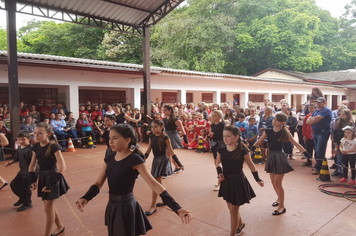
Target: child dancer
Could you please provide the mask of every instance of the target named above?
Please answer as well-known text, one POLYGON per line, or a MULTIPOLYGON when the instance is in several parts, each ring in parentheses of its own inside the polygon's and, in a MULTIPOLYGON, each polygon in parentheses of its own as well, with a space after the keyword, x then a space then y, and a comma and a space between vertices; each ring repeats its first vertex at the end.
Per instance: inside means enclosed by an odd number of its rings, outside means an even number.
MULTIPOLYGON (((160 120, 156 120, 152 122, 152 131, 154 135, 149 136, 149 142, 148 147, 145 154, 145 159, 148 157, 152 149, 154 157, 152 164, 151 174, 162 186, 162 176, 168 176, 173 174, 171 165, 169 159, 167 155, 167 149, 168 151, 168 155, 171 156, 181 169, 184 170, 184 166, 180 162, 174 152, 171 146, 171 141, 165 133, 163 129, 164 129, 164 122, 160 120)), ((145 212, 146 216, 150 216, 157 211, 157 206, 159 207, 165 205, 164 203, 156 203, 157 198, 157 194, 154 190, 152 193, 152 202, 149 210, 145 212)))
POLYGON ((223 198, 227 203, 230 212, 231 226, 231 230, 230 235, 232 236, 240 234, 245 225, 242 221, 239 211, 239 207, 244 204, 250 202, 250 200, 256 196, 254 192, 242 170, 244 161, 246 162, 254 177, 260 186, 264 186, 263 182, 259 177, 258 173, 252 161, 249 151, 240 139, 241 135, 239 128, 232 126, 225 126, 223 133, 224 142, 226 146, 218 149, 216 166, 218 175, 221 185, 218 196, 223 198), (222 162, 222 168, 220 165, 222 162))
POLYGON ((277 200, 271 205, 279 207, 271 214, 275 215, 279 215, 285 213, 286 209, 284 205, 284 190, 282 186, 282 182, 284 175, 289 172, 294 170, 287 158, 286 154, 283 151, 283 144, 289 141, 295 145, 307 158, 312 158, 308 152, 297 142, 293 138, 290 133, 288 129, 285 127, 287 119, 287 115, 281 112, 277 112, 274 118, 272 123, 273 127, 272 129, 266 129, 257 142, 253 145, 252 150, 261 145, 264 139, 267 137, 269 148, 270 149, 265 168, 265 172, 270 173, 270 178, 274 189, 277 194, 277 200))
POLYGON ((188 144, 185 144, 183 140, 183 144, 187 149, 191 150, 195 148, 196 148, 197 144, 197 134, 194 129, 194 125, 190 125, 188 128, 188 144))
POLYGON ((105 223, 107 226, 109 236, 125 236, 130 235, 134 236, 144 234, 152 228, 148 220, 141 207, 134 197, 132 192, 137 176, 140 174, 156 194, 160 195, 164 203, 168 205, 171 209, 177 213, 184 223, 189 223, 192 219, 188 210, 182 209, 167 192, 163 186, 157 182, 154 178, 148 171, 144 162, 143 155, 138 149, 134 131, 130 125, 126 124, 120 124, 111 127, 110 134, 110 146, 114 152, 104 159, 105 163, 95 183, 91 186, 86 194, 76 202, 78 210, 83 211, 83 207, 93 198, 98 194, 106 179, 108 179, 109 191, 109 201, 106 209, 105 218, 105 223))
POLYGON ((112 151, 110 147, 109 140, 109 136, 110 128, 114 125, 115 121, 115 116, 113 115, 105 115, 104 119, 104 123, 106 127, 102 136, 100 139, 100 142, 105 142, 107 146, 106 153, 105 152, 105 157, 109 155, 112 151))
POLYGON ((343 178, 338 182, 347 182, 348 178, 348 167, 350 163, 351 173, 351 179, 349 183, 349 185, 355 185, 355 175, 356 171, 355 171, 356 149, 356 141, 355 136, 356 138, 354 127, 352 126, 347 126, 343 128, 344 132, 344 137, 341 141, 340 145, 340 149, 342 153, 343 167, 343 178))
MULTIPOLYGON (((212 113, 212 122, 209 134, 209 136, 211 140, 210 144, 213 154, 214 160, 214 164, 216 167, 217 155, 217 149, 225 145, 223 139, 223 131, 225 126, 225 122, 221 122, 222 116, 223 116, 221 111, 219 110, 214 110, 212 113)), ((218 184, 214 186, 214 191, 219 191, 220 181, 218 181, 218 184)))
MULTIPOLYGON (((19 200, 13 206, 18 207, 17 212, 23 211, 33 207, 31 199, 31 195, 30 185, 28 177, 28 172, 29 166, 31 162, 32 156, 32 147, 29 142, 31 137, 29 132, 24 130, 20 130, 17 134, 17 142, 21 145, 16 151, 14 155, 13 160, 5 165, 7 167, 19 161, 20 170, 16 176, 10 184, 10 186, 15 195, 19 196, 19 200)), ((38 168, 35 169, 38 170, 38 168)))
POLYGON ((40 122, 36 127, 34 132, 37 143, 32 147, 33 153, 31 162, 29 166, 29 180, 32 190, 38 189, 38 197, 41 197, 43 201, 46 215, 46 219, 45 236, 50 236, 57 235, 63 232, 65 228, 59 217, 58 212, 54 205, 56 199, 68 191, 69 187, 66 181, 62 175, 66 169, 65 162, 61 152, 61 146, 57 143, 53 137, 53 131, 51 125, 40 122), (38 182, 36 185, 35 173, 37 161, 40 169, 38 182), (52 227, 55 222, 57 228, 51 235, 52 227))

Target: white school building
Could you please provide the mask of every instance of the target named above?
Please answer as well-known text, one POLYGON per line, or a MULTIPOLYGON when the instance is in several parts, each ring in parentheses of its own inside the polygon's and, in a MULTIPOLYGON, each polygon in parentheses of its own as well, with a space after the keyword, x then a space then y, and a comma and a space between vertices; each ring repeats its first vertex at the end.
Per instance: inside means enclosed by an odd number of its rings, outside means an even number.
MULTIPOLYGON (((248 101, 252 101, 256 105, 263 106, 263 101, 266 97, 277 104, 283 97, 292 105, 298 107, 306 101, 307 95, 311 93, 312 87, 317 86, 321 89, 327 100, 328 106, 335 110, 344 98, 352 102, 351 108, 354 109, 356 98, 356 70, 334 72, 333 78, 329 72, 311 73, 304 73, 290 72, 273 69, 267 69, 253 76, 245 76, 193 71, 151 67, 151 102, 158 102, 173 103, 179 101, 183 103, 194 102, 219 103, 228 101, 231 105, 234 99, 240 106, 245 107, 248 101)), ((51 104, 60 101, 66 102, 68 110, 72 111, 77 118, 80 105, 90 101, 94 103, 109 103, 118 102, 131 103, 133 107, 140 107, 143 88, 143 80, 142 65, 83 59, 46 55, 18 53, 18 67, 20 94, 20 101, 31 103, 35 100, 41 101, 46 100, 51 104)), ((7 51, 0 51, 0 103, 8 103, 7 51)))

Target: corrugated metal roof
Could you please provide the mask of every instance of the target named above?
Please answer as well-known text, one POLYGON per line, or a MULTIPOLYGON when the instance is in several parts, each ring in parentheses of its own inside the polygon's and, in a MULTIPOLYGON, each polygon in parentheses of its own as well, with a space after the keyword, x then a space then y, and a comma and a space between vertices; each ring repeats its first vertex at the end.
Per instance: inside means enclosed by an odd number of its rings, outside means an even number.
POLYGON ((165 12, 169 12, 178 6, 178 5, 185 0, 16 0, 18 3, 25 4, 62 11, 80 15, 89 15, 98 18, 106 19, 131 25, 142 27, 144 22, 148 25, 154 24, 166 15, 165 12), (151 17, 153 14, 154 18, 151 17))
MULTIPOLYGON (((144 66, 137 64, 124 63, 87 59, 77 58, 58 56, 39 54, 26 53, 22 53, 18 52, 18 61, 21 62, 38 63, 45 64, 48 62, 52 62, 47 64, 64 65, 75 65, 79 67, 96 68, 132 71, 141 72, 144 66)), ((282 79, 266 78, 260 77, 239 75, 216 73, 203 72, 199 71, 185 70, 157 67, 152 66, 150 72, 164 75, 165 74, 179 74, 183 75, 204 77, 208 78, 235 79, 270 82, 292 84, 303 84, 314 85, 317 83, 313 83, 304 81, 299 81, 282 79)), ((0 51, 0 61, 6 60, 7 56, 7 51, 0 51)), ((346 86, 325 84, 325 86, 336 87, 346 87, 356 89, 356 86, 350 85, 346 86)), ((320 86, 320 83, 317 84, 320 86)))

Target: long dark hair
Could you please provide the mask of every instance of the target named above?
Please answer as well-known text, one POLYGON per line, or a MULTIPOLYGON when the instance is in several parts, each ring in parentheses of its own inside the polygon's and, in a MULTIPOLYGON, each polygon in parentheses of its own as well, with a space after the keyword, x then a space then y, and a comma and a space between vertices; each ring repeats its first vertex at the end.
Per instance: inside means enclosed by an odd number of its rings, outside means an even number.
MULTIPOLYGON (((284 124, 281 130, 281 135, 278 141, 281 142, 285 143, 289 141, 290 135, 290 131, 286 128, 285 124, 284 124)), ((276 120, 280 122, 286 122, 288 118, 288 117, 285 113, 281 112, 277 112, 275 115, 276 120)))
POLYGON ((43 122, 41 122, 37 124, 36 127, 40 128, 44 128, 46 132, 50 134, 49 139, 49 145, 45 154, 46 157, 50 157, 50 152, 51 154, 52 149, 55 145, 59 145, 56 138, 55 139, 53 129, 51 125, 43 122))
MULTIPOLYGON (((162 128, 161 134, 160 132, 158 146, 160 150, 164 150, 163 149, 165 146, 165 137, 167 136, 164 130, 162 128)), ((161 127, 164 127, 164 122, 161 120, 154 120, 153 119, 152 124, 155 124, 161 127)))
POLYGON ((131 140, 129 144, 128 145, 128 149, 130 149, 135 153, 139 155, 143 158, 144 158, 144 156, 137 146, 137 142, 134 129, 133 128, 131 125, 123 123, 119 124, 117 124, 112 126, 109 131, 113 130, 118 133, 126 139, 129 138, 131 138, 131 140))
POLYGON ((176 121, 176 117, 174 113, 174 111, 172 107, 173 106, 167 105, 165 105, 164 108, 170 111, 171 111, 171 113, 168 118, 168 122, 174 122, 176 121))
POLYGON ((237 141, 237 148, 233 151, 233 155, 232 158, 237 159, 244 158, 244 156, 240 154, 242 154, 242 149, 247 148, 245 149, 249 150, 241 140, 241 132, 239 128, 235 126, 233 126, 229 125, 231 126, 226 126, 224 129, 224 131, 227 131, 231 132, 234 136, 240 136, 240 137, 237 141))

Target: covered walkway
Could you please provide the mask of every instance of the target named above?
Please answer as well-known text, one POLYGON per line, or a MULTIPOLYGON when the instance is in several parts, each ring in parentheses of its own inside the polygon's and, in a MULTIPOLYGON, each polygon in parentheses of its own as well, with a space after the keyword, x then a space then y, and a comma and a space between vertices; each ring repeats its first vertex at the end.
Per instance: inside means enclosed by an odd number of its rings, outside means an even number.
MULTIPOLYGON (((317 188, 321 183, 310 174, 310 168, 301 166, 303 162, 297 154, 297 160, 292 162, 295 171, 286 175, 284 182, 287 213, 280 216, 272 216, 273 207, 270 205, 277 199, 267 175, 263 170, 264 165, 257 165, 261 177, 265 182, 265 188, 258 187, 246 165, 244 169, 245 173, 256 193, 257 197, 253 199, 251 203, 241 207, 241 214, 246 226, 241 235, 265 235, 269 236, 304 235, 339 235, 348 236, 355 235, 356 229, 356 223, 355 218, 356 206, 355 202, 342 198, 334 197, 321 193, 317 188)), ((225 201, 217 197, 217 193, 212 190, 216 180, 216 174, 211 153, 198 154, 190 150, 177 150, 176 153, 186 167, 185 171, 174 175, 163 182, 171 195, 184 207, 190 210, 194 218, 193 222, 188 225, 183 225, 178 217, 166 207, 161 208, 149 218, 153 228, 147 235, 156 236, 160 235, 169 236, 183 235, 190 236, 228 235, 230 226, 228 210, 225 201)), ((83 214, 75 209, 75 201, 82 196, 97 177, 102 165, 105 145, 98 145, 96 149, 79 149, 74 153, 63 152, 66 161, 67 169, 65 176, 71 187, 68 193, 55 202, 66 228, 64 235, 77 236, 106 236, 107 232, 104 223, 104 212, 108 197, 108 188, 106 183, 99 195, 89 203, 83 214)), ((12 205, 17 199, 8 186, 7 187, 0 191, 0 202, 1 236, 26 235, 42 235, 44 230, 45 217, 43 204, 39 198, 33 197, 34 207, 18 214, 12 205)), ((137 199, 144 210, 148 210, 151 200, 151 191, 146 183, 139 176, 134 192, 137 199)), ((6 162, 1 162, 0 167, 2 177, 9 181, 15 176, 18 170, 18 165, 13 165, 7 168, 3 167, 6 162)), ((152 160, 152 154, 148 160, 148 167, 150 168, 152 160)), ((140 149, 145 150, 148 145, 142 144, 140 149)), ((338 178, 331 177, 337 182, 338 178)))

